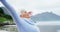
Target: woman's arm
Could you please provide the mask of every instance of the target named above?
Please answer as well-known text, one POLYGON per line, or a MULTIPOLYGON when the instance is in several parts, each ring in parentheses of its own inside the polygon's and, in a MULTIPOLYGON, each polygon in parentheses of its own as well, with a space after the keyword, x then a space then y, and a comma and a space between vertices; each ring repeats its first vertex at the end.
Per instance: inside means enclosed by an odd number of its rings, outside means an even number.
POLYGON ((12 16, 16 23, 17 22, 21 21, 20 18, 13 7, 9 5, 6 1, 7 0, 0 0, 0 3, 1 1, 3 5, 8 9, 12 16))

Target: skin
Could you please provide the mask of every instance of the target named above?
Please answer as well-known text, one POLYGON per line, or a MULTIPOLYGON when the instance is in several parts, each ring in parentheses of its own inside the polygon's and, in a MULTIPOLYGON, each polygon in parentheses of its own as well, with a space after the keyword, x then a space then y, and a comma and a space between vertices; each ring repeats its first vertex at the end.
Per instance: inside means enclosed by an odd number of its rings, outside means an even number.
POLYGON ((21 13, 20 17, 23 18, 30 18, 31 12, 28 12, 24 10, 22 10, 21 13))

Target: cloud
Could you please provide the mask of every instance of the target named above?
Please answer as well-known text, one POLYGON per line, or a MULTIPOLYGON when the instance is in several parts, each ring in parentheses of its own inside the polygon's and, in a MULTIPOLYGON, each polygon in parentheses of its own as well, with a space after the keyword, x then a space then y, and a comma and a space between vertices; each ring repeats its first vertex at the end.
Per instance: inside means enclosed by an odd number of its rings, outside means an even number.
POLYGON ((30 11, 30 10, 34 12, 34 14, 46 12, 50 12, 51 11, 56 14, 60 15, 60 0, 7 0, 8 3, 13 6, 16 10, 17 11, 19 12, 21 9, 25 9, 29 11, 30 11), (40 12, 39 13, 39 11, 40 11, 40 12))

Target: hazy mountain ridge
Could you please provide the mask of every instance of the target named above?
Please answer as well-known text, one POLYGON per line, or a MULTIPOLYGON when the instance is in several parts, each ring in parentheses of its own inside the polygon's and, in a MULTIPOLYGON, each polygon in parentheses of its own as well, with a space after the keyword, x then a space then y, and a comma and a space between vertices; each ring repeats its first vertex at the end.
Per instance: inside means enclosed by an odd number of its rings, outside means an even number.
POLYGON ((35 15, 30 18, 34 21, 60 21, 60 16, 55 14, 51 12, 43 12, 45 13, 35 15))

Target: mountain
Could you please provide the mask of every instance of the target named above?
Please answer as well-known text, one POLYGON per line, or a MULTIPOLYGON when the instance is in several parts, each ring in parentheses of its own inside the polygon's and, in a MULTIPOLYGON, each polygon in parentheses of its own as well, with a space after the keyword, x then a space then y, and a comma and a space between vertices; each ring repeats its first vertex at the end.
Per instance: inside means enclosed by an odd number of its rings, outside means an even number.
POLYGON ((60 16, 57 15, 51 12, 43 12, 45 13, 38 14, 31 17, 32 20, 35 21, 60 21, 60 16))

